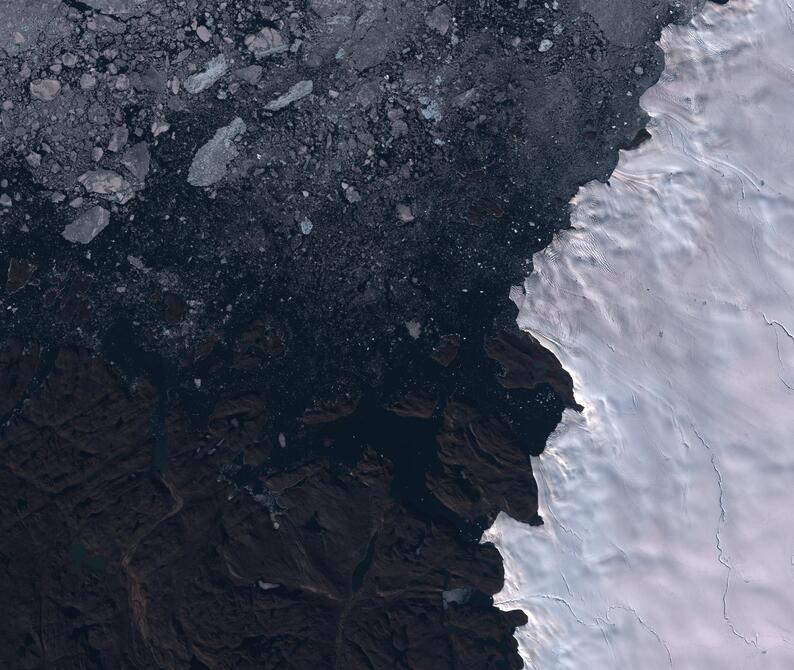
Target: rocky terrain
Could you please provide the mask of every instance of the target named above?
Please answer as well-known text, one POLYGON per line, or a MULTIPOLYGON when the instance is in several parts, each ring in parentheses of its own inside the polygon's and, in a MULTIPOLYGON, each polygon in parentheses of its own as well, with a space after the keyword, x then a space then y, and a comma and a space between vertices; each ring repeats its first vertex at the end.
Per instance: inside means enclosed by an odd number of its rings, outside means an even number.
POLYGON ((495 609, 490 596, 502 588, 501 558, 493 546, 478 541, 500 510, 529 523, 540 523, 529 456, 540 452, 565 407, 577 408, 570 379, 553 356, 517 328, 508 289, 532 270, 531 256, 568 224, 568 202, 580 183, 609 177, 619 151, 647 138, 638 96, 659 77, 662 56, 654 43, 664 23, 685 19, 699 2, 593 0, 456 2, 351 0, 288 2, 124 0, 0 0, 0 271, 6 280, 0 299, 0 421, 3 605, 12 618, 0 634, 3 663, 16 668, 521 668, 512 633, 526 616, 495 609))

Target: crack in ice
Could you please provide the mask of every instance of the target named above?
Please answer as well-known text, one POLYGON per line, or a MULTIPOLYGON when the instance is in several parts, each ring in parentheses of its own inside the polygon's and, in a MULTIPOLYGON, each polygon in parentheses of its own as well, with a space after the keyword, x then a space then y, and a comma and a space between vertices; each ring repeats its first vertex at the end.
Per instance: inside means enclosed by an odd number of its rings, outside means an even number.
MULTIPOLYGON (((778 361, 781 369, 785 372, 786 366, 783 361, 780 346, 780 339, 779 332, 781 331, 790 339, 794 342, 794 336, 784 324, 776 320, 770 320, 765 313, 762 313, 764 320, 768 326, 772 327, 775 333, 776 341, 776 348, 778 361)), ((778 373, 778 378, 785 387, 790 391, 794 391, 794 387, 786 381, 782 375, 778 373)))
MULTIPOLYGON (((584 544, 583 538, 575 531, 567 527, 558 517, 552 507, 551 501, 547 499, 546 504, 548 513, 557 525, 566 533, 576 538, 580 544, 584 544)), ((543 485, 547 491, 552 491, 548 484, 543 466, 538 458, 537 471, 543 481, 543 485)))
POLYGON ((569 602, 562 597, 549 594, 533 594, 527 597, 536 598, 548 600, 562 604, 566 607, 577 622, 581 625, 589 627, 594 627, 597 625, 588 623, 578 616, 569 602))
POLYGON ((623 604, 618 605, 611 605, 608 609, 604 617, 606 622, 610 622, 610 613, 614 610, 622 610, 632 613, 642 627, 650 633, 659 643, 665 650, 667 655, 670 667, 673 668, 673 660, 670 648, 666 641, 650 626, 645 621, 634 608, 623 604))
POLYGON ((783 324, 779 321, 774 319, 770 320, 765 313, 761 313, 767 325, 772 327, 776 326, 782 330, 788 338, 794 342, 794 334, 783 324))
POLYGON ((716 454, 712 448, 693 425, 692 428, 698 439, 709 454, 711 465, 717 478, 719 493, 719 504, 720 512, 715 535, 716 546, 718 554, 718 560, 726 569, 727 573, 722 598, 723 618, 734 636, 741 639, 749 646, 758 648, 757 640, 748 638, 737 630, 728 613, 727 599, 733 568, 725 557, 726 553, 722 543, 721 530, 726 520, 724 479, 718 466, 716 454))

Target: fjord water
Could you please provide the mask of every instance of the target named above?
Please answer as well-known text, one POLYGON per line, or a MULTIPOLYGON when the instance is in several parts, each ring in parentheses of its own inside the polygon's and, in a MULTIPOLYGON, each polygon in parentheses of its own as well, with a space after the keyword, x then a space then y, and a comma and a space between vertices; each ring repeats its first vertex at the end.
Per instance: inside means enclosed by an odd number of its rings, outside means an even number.
POLYGON ((653 139, 635 151, 624 152, 609 185, 593 183, 582 188, 575 199, 572 226, 535 258, 535 273, 512 295, 520 310, 519 324, 546 343, 572 375, 583 414, 568 411, 535 465, 544 526, 528 527, 502 515, 485 536, 496 543, 505 560, 506 584, 495 600, 503 609, 525 609, 531 622, 517 632, 526 667, 547 670, 589 668, 794 669, 794 4, 787 0, 733 0, 725 6, 710 4, 690 25, 667 28, 661 41, 668 63, 659 83, 642 97, 653 139))

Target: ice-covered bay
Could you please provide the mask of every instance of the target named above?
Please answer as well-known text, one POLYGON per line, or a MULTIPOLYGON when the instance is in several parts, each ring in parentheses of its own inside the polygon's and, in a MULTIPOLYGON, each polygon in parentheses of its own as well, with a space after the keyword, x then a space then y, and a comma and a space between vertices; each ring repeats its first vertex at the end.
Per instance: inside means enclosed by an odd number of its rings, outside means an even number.
POLYGON ((543 669, 794 668, 794 10, 790 0, 732 0, 727 6, 710 5, 691 25, 667 29, 662 39, 668 64, 660 82, 641 99, 651 116, 652 141, 622 156, 610 185, 589 184, 576 196, 573 226, 535 259, 536 271, 513 295, 520 309, 519 324, 543 340, 572 374, 584 414, 567 413, 543 455, 535 462, 545 526, 531 529, 502 515, 486 536, 497 544, 505 559, 506 585, 496 599, 504 609, 524 608, 531 622, 517 632, 527 667, 543 669))

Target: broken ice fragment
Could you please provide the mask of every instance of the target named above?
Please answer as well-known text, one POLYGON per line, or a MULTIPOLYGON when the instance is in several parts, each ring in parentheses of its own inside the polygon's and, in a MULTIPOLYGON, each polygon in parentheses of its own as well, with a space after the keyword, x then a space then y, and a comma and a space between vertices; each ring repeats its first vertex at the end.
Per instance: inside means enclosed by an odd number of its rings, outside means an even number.
POLYGON ((85 173, 77 179, 88 191, 100 194, 111 194, 118 191, 124 187, 124 181, 122 177, 113 171, 107 170, 96 170, 85 173))
POLYGON ((79 82, 80 88, 84 90, 88 90, 93 89, 96 85, 96 78, 92 75, 88 73, 85 73, 81 75, 79 82))
POLYGON ((157 137, 161 134, 165 133, 170 129, 170 125, 166 122, 162 121, 154 121, 151 125, 151 131, 154 137, 157 137))
POLYGON ((553 44, 552 40, 544 39, 540 42, 538 49, 539 52, 545 52, 552 48, 553 44))
POLYGON ((412 210, 410 206, 406 204, 401 203, 396 206, 396 213, 397 217, 401 222, 405 223, 409 223, 415 220, 412 210))
POLYGON ((109 224, 110 218, 110 212, 101 206, 95 206, 85 212, 72 223, 66 226, 61 235, 68 241, 73 243, 88 244, 109 224))
POLYGON ((38 79, 31 82, 29 86, 30 93, 33 98, 46 102, 51 101, 57 96, 61 89, 61 85, 57 80, 51 79, 38 79))
POLYGON ((409 334, 413 339, 417 339, 420 337, 422 330, 422 325, 417 321, 415 320, 405 321, 406 330, 407 329, 409 334))
POLYGON ((237 70, 235 74, 238 78, 254 86, 259 80, 263 70, 262 66, 256 65, 252 65, 237 70))
POLYGON ((227 73, 229 65, 225 57, 222 53, 221 55, 215 57, 206 63, 203 70, 188 77, 184 82, 184 86, 187 91, 192 94, 197 94, 205 90, 213 85, 227 73))
POLYGON ((438 122, 443 118, 443 114, 439 102, 426 96, 420 96, 419 101, 422 106, 420 113, 424 119, 438 122))
POLYGON ((264 27, 257 35, 248 35, 245 40, 247 47, 254 55, 258 59, 264 58, 278 53, 282 53, 288 50, 288 46, 277 31, 268 27, 264 27))
POLYGON ((305 80, 299 82, 294 85, 284 94, 280 96, 266 105, 265 109, 269 111, 277 111, 284 108, 310 94, 313 90, 313 81, 309 80, 305 80))
POLYGON ((305 218, 301 221, 300 226, 301 232, 305 235, 309 235, 313 229, 313 224, 311 220, 307 218, 305 218))
POLYGON ((159 92, 165 87, 166 79, 165 72, 156 68, 154 66, 150 66, 140 74, 140 83, 147 89, 154 92, 159 92))
POLYGON ((447 5, 443 4, 434 9, 426 18, 426 23, 431 29, 435 30, 443 36, 448 32, 452 18, 452 13, 450 9, 447 5))
POLYGON ((282 43, 282 45, 271 47, 272 48, 258 50, 254 52, 255 59, 261 59, 271 55, 284 52, 288 50, 288 45, 282 43))
POLYGON ((145 6, 149 0, 83 0, 83 3, 96 10, 103 13, 112 15, 123 16, 142 13, 145 9, 145 6))
POLYGON ((126 145, 129 136, 129 132, 126 126, 120 126, 115 128, 108 144, 108 150, 115 152, 119 152, 126 145))
POLYGON ((478 92, 476 88, 471 88, 456 96, 452 100, 453 106, 461 108, 467 107, 478 99, 478 92))
POLYGON ((246 132, 246 126, 241 118, 236 117, 229 125, 219 128, 211 139, 202 146, 196 153, 189 170, 188 181, 191 185, 202 187, 209 186, 223 179, 227 175, 228 164, 239 154, 234 142, 236 138, 246 132))
POLYGON ((345 197, 349 203, 354 204, 361 201, 361 196, 357 190, 353 186, 349 186, 345 188, 344 193, 345 197))
POLYGON ((139 270, 146 271, 146 267, 141 258, 132 255, 128 255, 127 258, 128 262, 134 267, 139 270))
POLYGON ((95 193, 101 195, 112 195, 119 203, 123 204, 129 201, 133 197, 133 193, 129 183, 122 176, 115 172, 110 170, 101 169, 86 172, 77 179, 88 192, 95 193))
POLYGON ((257 585, 263 590, 270 590, 274 589, 279 588, 280 585, 278 584, 266 582, 262 580, 258 580, 257 585))
POLYGON ((142 182, 146 177, 150 168, 150 155, 148 147, 145 142, 139 142, 128 149, 124 154, 121 162, 133 176, 142 182))

